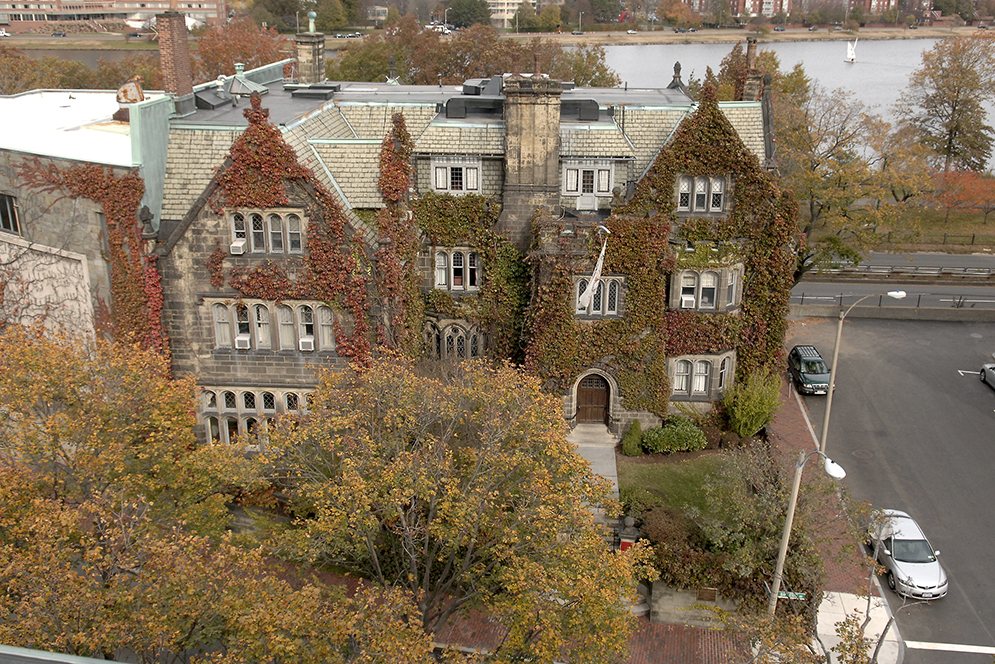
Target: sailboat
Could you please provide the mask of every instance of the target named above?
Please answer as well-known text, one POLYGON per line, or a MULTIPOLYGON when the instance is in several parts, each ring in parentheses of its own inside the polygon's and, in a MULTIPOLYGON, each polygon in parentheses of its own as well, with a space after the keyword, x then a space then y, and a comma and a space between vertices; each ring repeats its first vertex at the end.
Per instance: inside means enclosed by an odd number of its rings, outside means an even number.
POLYGON ((850 63, 856 63, 856 57, 855 48, 857 41, 856 37, 853 42, 847 42, 847 54, 845 62, 850 63))

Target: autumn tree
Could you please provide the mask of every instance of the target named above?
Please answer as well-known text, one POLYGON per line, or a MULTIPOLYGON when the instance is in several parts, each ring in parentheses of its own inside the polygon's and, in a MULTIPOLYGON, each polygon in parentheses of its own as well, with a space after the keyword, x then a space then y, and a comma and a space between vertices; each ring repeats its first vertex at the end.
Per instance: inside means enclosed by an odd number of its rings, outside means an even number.
POLYGON ((523 0, 516 11, 515 18, 515 25, 517 30, 528 32, 535 31, 538 27, 538 18, 534 7, 529 0, 523 0))
POLYGON ((589 507, 610 504, 608 487, 569 446, 558 400, 542 392, 538 381, 512 368, 463 363, 444 376, 423 376, 408 361, 385 356, 364 372, 322 372, 312 408, 295 427, 283 427, 272 433, 273 475, 295 507, 299 524, 284 545, 306 561, 346 569, 383 587, 405 589, 417 598, 423 629, 432 634, 469 607, 486 610, 506 631, 503 641, 487 661, 606 662, 618 655, 633 624, 625 601, 633 589, 642 546, 620 555, 607 549, 589 507))
POLYGON ((1 643, 84 656, 133 661, 187 661, 213 652, 218 663, 261 661, 344 663, 376 654, 387 661, 428 662, 432 646, 419 626, 420 612, 405 592, 368 589, 349 599, 339 587, 301 581, 291 586, 285 569, 275 568, 247 538, 229 534, 229 501, 243 502, 263 486, 241 447, 198 446, 193 437, 193 380, 171 380, 163 357, 131 346, 48 337, 16 325, 6 327, 0 336, 0 578, 1 643))
POLYGON ((995 131, 987 122, 985 103, 995 100, 995 36, 980 33, 972 35, 939 40, 930 50, 924 52, 922 65, 914 73, 897 106, 897 112, 902 122, 914 132, 920 142, 932 153, 935 164, 945 172, 954 169, 983 170, 991 155, 995 131))
POLYGON ((315 23, 316 29, 322 32, 332 32, 344 28, 347 24, 345 9, 340 0, 321 0, 317 3, 316 12, 317 15, 315 23))
POLYGON ((995 211, 995 177, 989 171, 983 175, 979 175, 973 184, 973 208, 983 214, 984 224, 987 224, 988 215, 995 211))
POLYGON ((197 39, 198 57, 193 60, 195 80, 199 82, 209 81, 221 75, 234 75, 234 63, 243 63, 246 70, 269 64, 290 56, 291 50, 286 40, 281 37, 274 28, 261 28, 248 18, 239 18, 218 26, 211 26, 197 39))
POLYGON ((967 210, 973 206, 973 180, 977 175, 969 171, 947 171, 934 174, 932 190, 929 197, 932 203, 945 212, 944 222, 948 224, 951 212, 967 210))

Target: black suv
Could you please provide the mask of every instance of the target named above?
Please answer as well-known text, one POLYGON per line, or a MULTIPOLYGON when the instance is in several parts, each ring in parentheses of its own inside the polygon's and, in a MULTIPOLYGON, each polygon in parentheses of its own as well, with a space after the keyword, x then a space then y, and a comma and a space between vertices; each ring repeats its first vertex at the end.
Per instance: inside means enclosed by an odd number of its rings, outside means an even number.
POLYGON ((817 349, 810 345, 798 345, 791 350, 788 357, 788 371, 799 392, 806 394, 827 394, 829 388, 830 370, 817 349))

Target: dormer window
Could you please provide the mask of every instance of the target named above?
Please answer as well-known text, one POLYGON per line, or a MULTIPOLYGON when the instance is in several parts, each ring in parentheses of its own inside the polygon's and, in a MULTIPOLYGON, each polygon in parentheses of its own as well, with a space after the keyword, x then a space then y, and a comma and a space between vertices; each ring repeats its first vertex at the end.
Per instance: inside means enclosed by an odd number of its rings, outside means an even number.
POLYGON ((480 160, 476 158, 464 157, 441 157, 432 160, 432 168, 433 178, 432 187, 434 191, 441 193, 450 193, 456 195, 475 193, 480 193, 480 160))
POLYGON ((478 253, 465 248, 436 248, 435 253, 435 268, 434 287, 437 289, 455 291, 475 291, 480 288, 482 277, 482 262, 478 253))

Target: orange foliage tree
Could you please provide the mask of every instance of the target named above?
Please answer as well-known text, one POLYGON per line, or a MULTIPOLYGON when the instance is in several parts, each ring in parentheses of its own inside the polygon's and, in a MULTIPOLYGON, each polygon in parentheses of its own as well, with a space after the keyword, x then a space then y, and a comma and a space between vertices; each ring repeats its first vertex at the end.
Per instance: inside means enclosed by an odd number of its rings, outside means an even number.
POLYGON ((933 175, 933 187, 929 197, 932 203, 945 211, 944 221, 948 223, 951 212, 970 209, 974 205, 975 181, 978 177, 977 174, 967 171, 951 170, 953 171, 938 172, 933 175))
POLYGON ((488 661, 612 662, 624 647, 633 620, 626 604, 647 551, 641 545, 619 555, 607 549, 589 506, 611 505, 607 482, 593 476, 587 463, 570 448, 558 400, 541 391, 539 381, 511 368, 465 362, 443 378, 426 377, 407 360, 387 355, 360 372, 323 373, 310 410, 294 427, 281 427, 269 435, 274 454, 274 478, 288 494, 301 517, 286 546, 305 561, 344 568, 385 588, 403 588, 416 597, 426 633, 436 633, 467 608, 483 609, 504 628, 504 639, 488 661))
POLYGON ((290 44, 274 28, 263 28, 256 25, 250 18, 238 18, 219 26, 211 26, 197 40, 198 57, 192 59, 195 82, 205 82, 216 78, 220 75, 234 75, 236 63, 243 63, 247 70, 293 56, 290 44))

